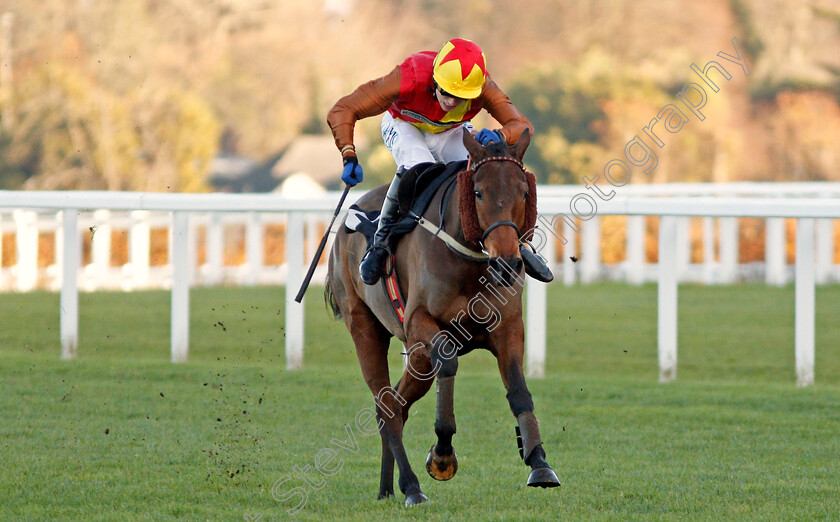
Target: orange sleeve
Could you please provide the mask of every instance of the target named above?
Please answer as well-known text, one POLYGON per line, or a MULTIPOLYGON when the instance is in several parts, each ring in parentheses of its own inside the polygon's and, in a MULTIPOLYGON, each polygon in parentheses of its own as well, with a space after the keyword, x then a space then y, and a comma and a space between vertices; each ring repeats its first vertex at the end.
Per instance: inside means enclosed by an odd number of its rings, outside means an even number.
POLYGON ((532 137, 534 133, 534 128, 524 115, 519 112, 507 96, 488 76, 485 87, 480 97, 482 105, 502 126, 501 131, 509 145, 516 142, 524 130, 528 129, 532 137))
MULTIPOLYGON (((361 85, 348 95, 339 99, 327 114, 327 121, 335 140, 336 145, 340 151, 345 147, 353 145, 354 129, 357 120, 380 114, 389 108, 400 92, 401 74, 399 65, 387 75, 361 85)), ((342 155, 350 154, 351 150, 346 150, 342 155)))

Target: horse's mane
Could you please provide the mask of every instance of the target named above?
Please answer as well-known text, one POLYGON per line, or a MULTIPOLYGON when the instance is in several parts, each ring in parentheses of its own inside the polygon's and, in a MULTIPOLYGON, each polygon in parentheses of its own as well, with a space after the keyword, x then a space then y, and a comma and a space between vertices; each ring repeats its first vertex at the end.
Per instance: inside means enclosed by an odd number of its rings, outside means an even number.
MULTIPOLYGON (((459 173, 457 177, 459 200, 459 214, 464 235, 467 241, 478 244, 482 236, 482 232, 479 222, 475 202, 473 176, 475 171, 468 169, 459 173)), ((533 236, 533 230, 536 223, 537 214, 536 199, 536 180, 534 174, 529 171, 524 170, 528 189, 526 197, 525 220, 522 239, 531 240, 533 236)), ((504 156, 511 157, 505 143, 492 143, 486 148, 490 156, 504 156)))

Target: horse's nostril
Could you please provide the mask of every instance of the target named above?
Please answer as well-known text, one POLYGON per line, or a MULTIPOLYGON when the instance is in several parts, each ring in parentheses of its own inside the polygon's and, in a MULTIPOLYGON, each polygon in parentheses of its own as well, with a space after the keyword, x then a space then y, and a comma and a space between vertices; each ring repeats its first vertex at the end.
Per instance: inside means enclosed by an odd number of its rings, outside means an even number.
POLYGON ((507 258, 495 257, 489 259, 489 266, 492 279, 497 285, 506 286, 511 286, 518 278, 524 264, 521 258, 507 258))
POLYGON ((499 268, 504 268, 505 271, 514 274, 518 274, 521 270, 523 266, 523 262, 522 259, 517 257, 518 258, 510 258, 504 259, 500 258, 496 265, 499 268))

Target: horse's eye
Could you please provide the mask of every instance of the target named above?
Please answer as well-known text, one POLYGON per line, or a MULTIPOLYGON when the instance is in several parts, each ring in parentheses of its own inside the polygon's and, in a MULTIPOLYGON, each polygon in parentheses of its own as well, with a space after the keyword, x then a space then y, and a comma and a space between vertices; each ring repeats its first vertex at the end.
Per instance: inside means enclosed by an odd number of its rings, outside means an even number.
POLYGON ((481 192, 482 191, 476 190, 474 192, 476 198, 480 201, 483 199, 483 196, 481 192))

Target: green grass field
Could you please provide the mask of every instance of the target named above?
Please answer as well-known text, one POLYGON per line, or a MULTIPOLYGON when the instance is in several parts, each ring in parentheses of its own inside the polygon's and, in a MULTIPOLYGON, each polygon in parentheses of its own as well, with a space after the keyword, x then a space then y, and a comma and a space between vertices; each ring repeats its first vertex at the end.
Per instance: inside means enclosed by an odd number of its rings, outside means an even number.
MULTIPOLYGON (((404 435, 410 460, 431 502, 406 510, 402 497, 377 502, 380 439, 355 433, 358 451, 340 449, 341 469, 327 478, 310 469, 319 490, 292 476, 277 492, 303 487, 308 501, 295 517, 309 519, 625 520, 642 518, 703 520, 740 519, 787 520, 840 519, 840 286, 817 288, 816 385, 803 389, 795 387, 793 288, 681 286, 678 381, 659 385, 656 357, 656 287, 601 284, 583 287, 551 286, 547 378, 529 380, 548 456, 564 485, 551 491, 525 487, 528 469, 519 459, 514 440, 514 423, 492 355, 472 352, 460 362, 456 391, 458 475, 446 484, 431 480, 422 465, 434 437, 434 394, 416 404, 404 435)), ((58 294, 0 294, 0 520, 59 519, 88 520, 174 519, 241 520, 262 514, 261 521, 286 519, 300 496, 281 503, 271 497, 272 486, 297 467, 313 466, 317 453, 334 439, 349 440, 344 426, 372 402, 344 325, 331 319, 315 287, 308 296, 305 369, 293 372, 283 370, 283 288, 193 289, 189 364, 169 364, 169 293, 161 292, 81 294, 80 351, 76 361, 60 361, 58 294)), ((402 367, 394 349, 392 378, 402 367)))

